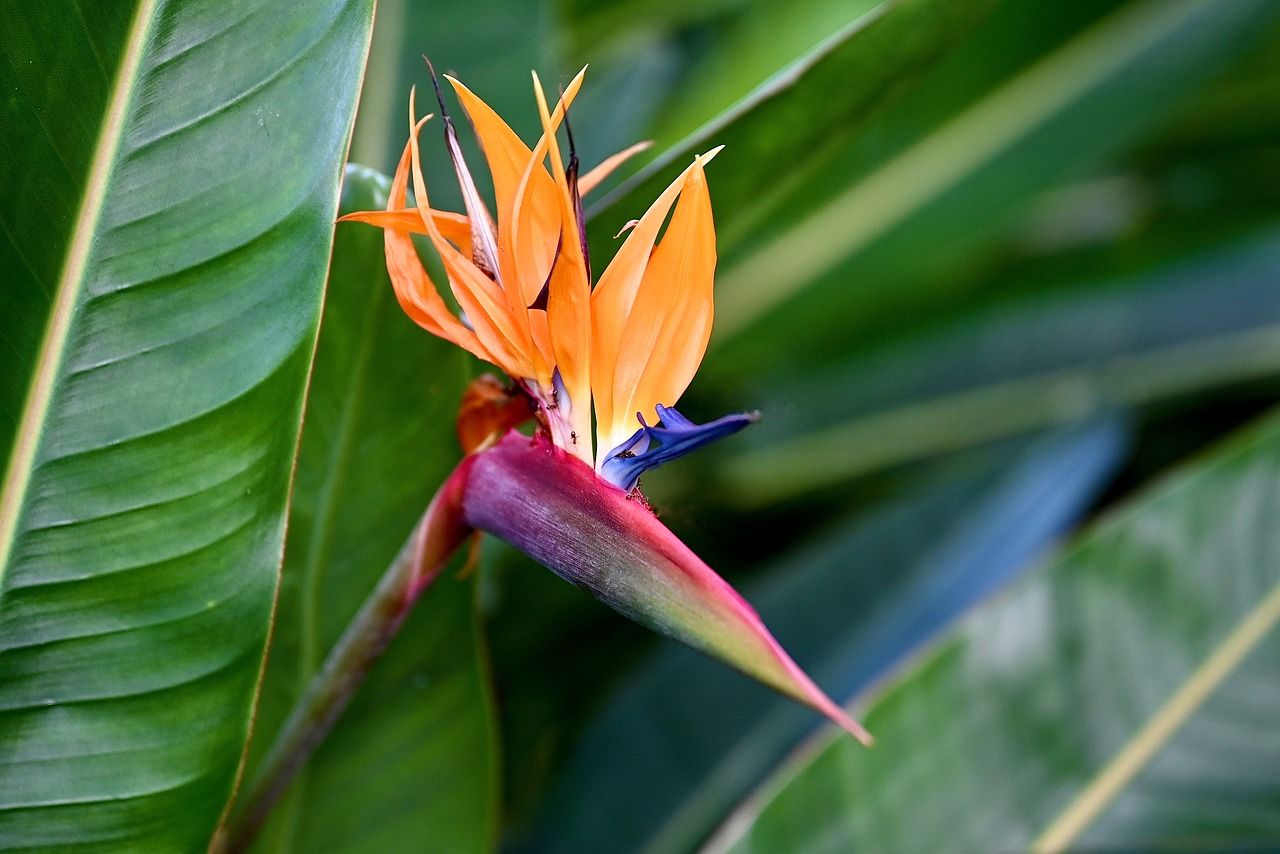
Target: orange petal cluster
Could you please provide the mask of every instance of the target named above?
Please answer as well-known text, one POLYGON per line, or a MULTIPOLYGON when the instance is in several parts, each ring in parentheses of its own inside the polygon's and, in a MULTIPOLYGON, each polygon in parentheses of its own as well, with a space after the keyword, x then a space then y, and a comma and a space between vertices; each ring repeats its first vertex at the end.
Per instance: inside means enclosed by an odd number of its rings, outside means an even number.
POLYGON ((399 304, 414 322, 504 370, 539 404, 556 445, 593 464, 637 430, 637 413, 653 423, 658 405, 673 406, 690 383, 705 353, 713 319, 712 285, 716 258, 714 224, 704 168, 719 149, 697 157, 634 224, 615 256, 593 287, 584 243, 580 193, 587 192, 648 143, 638 144, 608 159, 579 178, 573 153, 567 163, 556 134, 584 80, 583 68, 551 108, 535 73, 534 92, 543 134, 531 149, 486 102, 457 80, 447 77, 476 133, 491 176, 495 216, 477 191, 447 119, 447 137, 467 209, 466 215, 432 209, 422 171, 419 132, 430 116, 418 119, 413 92, 409 100, 409 137, 394 176, 387 210, 353 213, 342 218, 383 228, 387 266, 399 304), (421 261, 411 236, 424 235, 442 263, 452 307, 421 261))

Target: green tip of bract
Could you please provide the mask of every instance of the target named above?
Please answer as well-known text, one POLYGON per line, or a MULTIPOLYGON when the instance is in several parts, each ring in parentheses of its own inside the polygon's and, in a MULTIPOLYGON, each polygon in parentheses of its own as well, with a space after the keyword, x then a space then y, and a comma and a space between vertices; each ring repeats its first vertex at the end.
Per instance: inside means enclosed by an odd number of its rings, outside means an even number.
POLYGON ((869 746, 872 737, 814 684, 778 644, 749 604, 675 536, 642 503, 596 474, 589 466, 545 440, 512 432, 492 448, 470 457, 458 474, 467 480, 462 493, 462 511, 468 525, 504 539, 567 580, 590 591, 596 598, 638 623, 683 642, 731 666, 824 715, 869 746))

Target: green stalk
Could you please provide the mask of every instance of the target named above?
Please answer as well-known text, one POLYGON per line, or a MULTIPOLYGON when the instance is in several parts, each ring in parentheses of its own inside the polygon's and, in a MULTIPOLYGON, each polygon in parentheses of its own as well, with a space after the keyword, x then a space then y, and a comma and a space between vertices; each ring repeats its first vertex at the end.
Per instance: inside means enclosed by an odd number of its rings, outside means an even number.
POLYGON ((307 761, 335 725, 373 666, 398 632, 419 596, 434 580, 471 531, 461 520, 461 488, 468 466, 465 460, 435 496, 422 518, 331 651, 290 714, 236 808, 211 841, 210 854, 230 854, 247 850, 275 804, 307 761))

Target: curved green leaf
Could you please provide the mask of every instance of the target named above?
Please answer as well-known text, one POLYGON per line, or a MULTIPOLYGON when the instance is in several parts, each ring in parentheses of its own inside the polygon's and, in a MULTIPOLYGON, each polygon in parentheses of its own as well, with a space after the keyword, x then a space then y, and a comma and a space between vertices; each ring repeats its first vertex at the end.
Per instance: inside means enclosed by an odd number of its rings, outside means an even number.
POLYGON ((842 139, 862 125, 905 87, 905 82, 925 69, 965 36, 994 0, 958 4, 927 0, 882 0, 777 74, 731 108, 670 149, 591 208, 589 214, 599 229, 600 255, 608 258, 612 235, 630 219, 639 216, 692 157, 717 145, 727 146, 716 167, 720 180, 713 178, 718 218, 723 229, 726 218, 745 219, 759 206, 761 197, 770 197, 791 181, 795 161, 807 161, 815 151, 829 151, 833 136, 842 139))
POLYGON ((1039 284, 1039 292, 972 310, 821 371, 775 383, 756 400, 767 411, 781 412, 745 440, 755 446, 726 460, 720 468, 729 500, 759 506, 836 484, 875 469, 1083 417, 1118 406, 1130 407, 1165 401, 1210 387, 1280 374, 1280 297, 1273 284, 1280 272, 1280 232, 1274 225, 1239 239, 1221 241, 1209 249, 1162 256, 1157 263, 1126 274, 1114 272, 1115 262, 1071 271, 1066 281, 1052 282, 1043 269, 1015 274, 1039 284), (857 388, 858 395, 831 395, 833 388, 857 388))
POLYGON ((232 788, 251 716, 280 564, 288 489, 326 270, 340 175, 371 24, 372 0, 308 0, 285 11, 264 4, 141 1, 132 3, 50 3, 5 10, 0 42, 5 166, 0 172, 0 256, 5 270, 0 325, 6 356, 0 392, 0 442, 6 462, 0 507, 0 835, 4 847, 192 850, 205 847, 232 788))
MULTIPOLYGON (((743 590, 807 669, 837 697, 849 697, 880 676, 956 616, 1015 575, 1078 519, 1117 467, 1125 440, 1116 422, 1105 420, 1029 442, 1014 443, 940 470, 927 486, 865 514, 846 516, 813 541, 767 569, 767 574, 743 590)), ((694 848, 743 794, 760 781, 814 725, 803 713, 757 690, 745 680, 684 648, 662 648, 613 692, 579 738, 558 785, 541 811, 539 831, 519 850, 545 852, 590 849, 592 840, 608 837, 617 850, 684 851, 694 848)))
POLYGON ((757 336, 788 342, 788 361, 804 363, 884 326, 969 296, 968 290, 942 288, 936 280, 975 262, 975 249, 1008 227, 1034 195, 1074 177, 1130 144, 1211 75, 1250 46, 1249 34, 1277 13, 1268 2, 1203 3, 1196 0, 1133 0, 1099 16, 1097 3, 1065 4, 1053 16, 1081 18, 1070 26, 1019 27, 1019 19, 1042 15, 1043 3, 1007 3, 953 57, 941 65, 869 132, 806 160, 783 200, 757 186, 756 210, 741 207, 749 222, 731 227, 718 287, 719 372, 743 378, 768 367, 775 348, 762 346, 757 336), (1011 28, 1040 51, 1023 64, 1011 63, 1006 45, 1011 28), (995 80, 984 80, 989 65, 1013 65, 995 80), (966 92, 969 79, 984 83, 975 94, 966 92), (953 104, 955 89, 968 96, 953 104))
POLYGON ((878 699, 866 718, 880 740, 875 751, 858 751, 825 736, 805 748, 728 821, 710 850, 1009 850, 1182 848, 1243 849, 1273 845, 1280 830, 1274 806, 1280 790, 1273 733, 1280 720, 1272 668, 1280 647, 1280 418, 1274 417, 1098 524, 1061 559, 1023 579, 982 607, 878 699))
MULTIPOLYGON (((472 367, 466 353, 416 327, 401 311, 384 268, 382 231, 359 224, 339 224, 299 459, 279 605, 248 770, 250 780, 281 724, 460 456, 453 419, 472 367)), ((474 584, 444 576, 428 590, 337 726, 295 780, 264 829, 258 848, 265 851, 387 851, 427 846, 434 850, 467 851, 485 849, 495 827, 496 753, 491 727, 486 667, 474 610, 474 584)), ((371 170, 349 165, 343 190, 342 212, 385 208, 390 181, 371 170)))

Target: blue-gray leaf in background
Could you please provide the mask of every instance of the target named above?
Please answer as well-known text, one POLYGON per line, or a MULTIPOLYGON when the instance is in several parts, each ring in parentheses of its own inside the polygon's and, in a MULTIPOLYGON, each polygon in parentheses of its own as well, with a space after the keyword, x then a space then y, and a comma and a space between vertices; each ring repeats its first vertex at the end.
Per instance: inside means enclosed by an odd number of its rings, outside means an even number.
MULTIPOLYGON (((835 697, 851 698, 882 677, 941 628, 1016 575, 1081 518, 1124 458, 1128 432, 1119 418, 1107 418, 992 450, 951 470, 931 488, 834 532, 776 567, 744 592, 803 666, 835 697)), ((669 646, 654 655, 608 700, 578 742, 529 835, 512 846, 527 851, 591 851, 608 839, 611 850, 679 851, 695 847, 731 807, 815 726, 813 716, 688 650, 669 646)))

